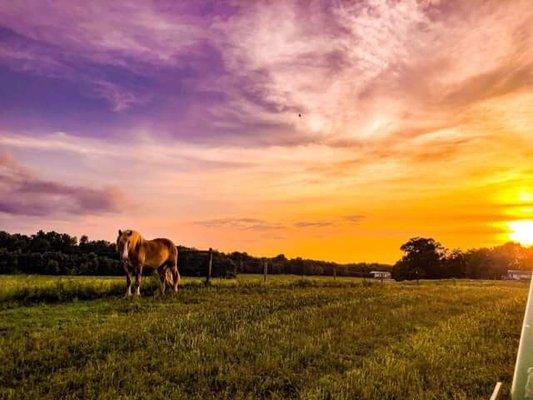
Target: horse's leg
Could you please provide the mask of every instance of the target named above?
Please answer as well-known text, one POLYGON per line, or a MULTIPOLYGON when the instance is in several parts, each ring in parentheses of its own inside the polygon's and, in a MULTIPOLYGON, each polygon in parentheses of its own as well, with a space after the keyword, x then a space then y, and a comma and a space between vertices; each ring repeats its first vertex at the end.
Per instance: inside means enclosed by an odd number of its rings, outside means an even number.
POLYGON ((140 289, 142 274, 143 265, 138 265, 136 269, 135 291, 136 296, 140 296, 140 289))
POLYGON ((158 268, 158 271, 160 279, 160 291, 161 295, 163 295, 165 291, 166 285, 166 264, 164 264, 158 268))
POLYGON ((171 270, 173 278, 173 288, 175 292, 178 292, 178 289, 180 281, 180 276, 179 271, 177 265, 177 260, 174 260, 171 266, 171 270))
POLYGON ((128 297, 132 295, 131 289, 132 283, 132 274, 127 262, 124 262, 123 265, 124 270, 126 274, 126 280, 125 297, 128 297))

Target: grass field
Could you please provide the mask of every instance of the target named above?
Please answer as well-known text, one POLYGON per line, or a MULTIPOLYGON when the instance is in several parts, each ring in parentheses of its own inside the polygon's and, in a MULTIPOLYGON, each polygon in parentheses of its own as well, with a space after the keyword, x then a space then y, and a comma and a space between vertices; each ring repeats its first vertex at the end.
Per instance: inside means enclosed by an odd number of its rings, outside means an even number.
POLYGON ((527 285, 518 283, 456 281, 409 283, 376 283, 347 278, 302 278, 289 276, 271 276, 266 285, 259 276, 243 276, 236 280, 215 280, 211 287, 203 287, 200 280, 186 279, 181 293, 160 298, 151 295, 157 283, 149 278, 141 299, 120 299, 124 279, 84 277, 71 278, 12 276, 0 276, 0 398, 77 398, 232 399, 236 398, 371 399, 488 399, 496 381, 503 380, 505 394, 509 389, 527 294, 527 285))

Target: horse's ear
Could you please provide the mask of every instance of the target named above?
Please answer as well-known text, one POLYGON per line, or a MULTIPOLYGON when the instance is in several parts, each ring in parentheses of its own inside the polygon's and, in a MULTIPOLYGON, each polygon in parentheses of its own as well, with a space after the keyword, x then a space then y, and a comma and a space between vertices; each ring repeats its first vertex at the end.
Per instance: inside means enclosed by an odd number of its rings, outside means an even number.
POLYGON ((118 233, 118 235, 121 236, 122 234, 122 232, 119 228, 118 233))

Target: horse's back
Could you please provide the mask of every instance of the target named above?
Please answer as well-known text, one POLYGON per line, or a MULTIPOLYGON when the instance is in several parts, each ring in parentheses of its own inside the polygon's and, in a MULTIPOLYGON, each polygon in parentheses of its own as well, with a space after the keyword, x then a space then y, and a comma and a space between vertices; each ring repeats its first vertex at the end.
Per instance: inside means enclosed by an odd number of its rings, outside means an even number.
POLYGON ((150 242, 154 242, 158 243, 158 245, 166 247, 175 249, 176 247, 173 242, 169 239, 165 238, 158 238, 148 241, 150 242))
POLYGON ((145 262, 146 264, 156 268, 165 263, 166 262, 175 262, 177 255, 177 248, 171 240, 164 238, 158 238, 146 241, 145 254, 146 259, 145 262))

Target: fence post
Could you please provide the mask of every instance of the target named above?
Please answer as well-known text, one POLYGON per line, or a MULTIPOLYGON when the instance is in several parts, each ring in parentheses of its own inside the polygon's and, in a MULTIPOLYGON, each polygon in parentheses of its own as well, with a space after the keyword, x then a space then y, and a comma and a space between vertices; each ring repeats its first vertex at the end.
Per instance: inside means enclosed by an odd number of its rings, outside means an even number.
POLYGON ((266 284, 267 279, 268 267, 268 261, 265 260, 264 262, 263 269, 264 281, 266 284))
POLYGON ((490 400, 497 400, 497 399, 499 395, 500 390, 502 383, 503 382, 497 382, 492 394, 490 398, 490 400))
POLYGON ((213 257, 212 248, 209 248, 209 257, 207 274, 205 284, 207 287, 210 283, 212 272, 212 265, 213 257))
POLYGON ((336 280, 337 270, 337 268, 335 264, 333 267, 333 276, 334 280, 336 280))
POLYGON ((530 283, 529 293, 525 311, 517 357, 515 367, 513 380, 511 388, 511 398, 514 400, 530 399, 533 392, 533 355, 531 351, 533 340, 533 278, 530 283))

